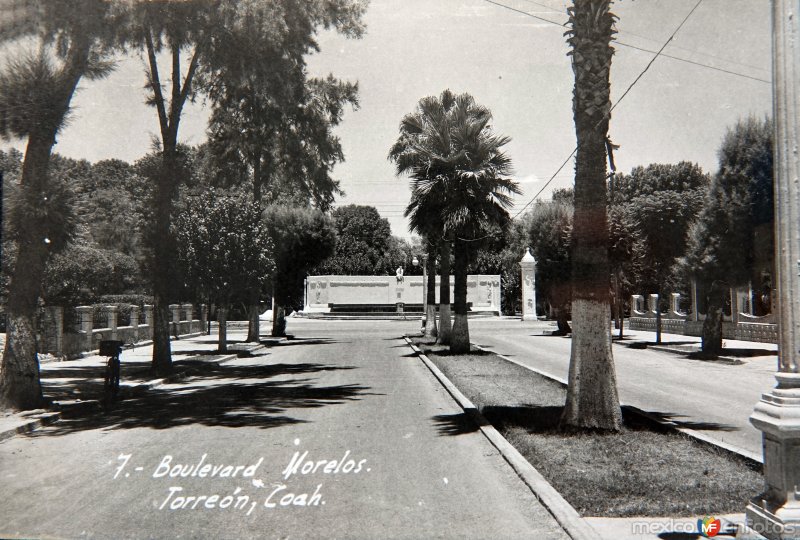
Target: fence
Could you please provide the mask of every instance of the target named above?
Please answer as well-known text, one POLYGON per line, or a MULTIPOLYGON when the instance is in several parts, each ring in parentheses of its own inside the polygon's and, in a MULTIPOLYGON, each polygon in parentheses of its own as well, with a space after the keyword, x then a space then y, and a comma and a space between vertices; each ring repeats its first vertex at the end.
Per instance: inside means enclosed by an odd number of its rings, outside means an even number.
MULTIPOLYGON (((746 288, 735 288, 730 291, 731 310, 729 315, 723 315, 722 336, 727 339, 769 343, 777 343, 778 337, 777 325, 773 313, 763 316, 754 316, 752 312, 751 291, 746 288)), ((691 336, 701 336, 705 314, 700 313, 696 287, 693 283, 690 312, 684 313, 680 309, 681 294, 671 293, 669 310, 661 313, 661 327, 663 332, 691 336)), ((631 302, 630 328, 636 330, 655 331, 658 306, 658 294, 649 294, 646 308, 644 295, 632 295, 631 302)))
MULTIPOLYGON (((144 305, 140 312, 140 307, 135 305, 130 306, 130 315, 125 326, 118 325, 120 307, 116 305, 108 305, 103 309, 105 326, 96 328, 94 313, 95 308, 91 306, 79 306, 75 308, 77 315, 76 328, 65 329, 64 320, 64 308, 60 306, 46 306, 40 321, 40 332, 38 338, 38 352, 51 354, 61 357, 74 358, 85 352, 97 350, 101 340, 120 340, 126 343, 140 343, 152 340, 153 330, 153 305, 144 305)), ((193 304, 173 304, 169 306, 171 316, 170 327, 170 334, 176 336, 197 335, 205 329, 207 320, 207 308, 205 304, 200 305, 198 311, 193 304), (194 318, 195 313, 199 318, 194 318)))

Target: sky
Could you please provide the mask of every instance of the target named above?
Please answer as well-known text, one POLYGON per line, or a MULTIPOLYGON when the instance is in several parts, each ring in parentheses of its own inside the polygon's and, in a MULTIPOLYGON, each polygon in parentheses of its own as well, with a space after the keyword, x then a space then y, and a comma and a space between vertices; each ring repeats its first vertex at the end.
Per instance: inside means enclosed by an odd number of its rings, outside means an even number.
MULTIPOLYGON (((398 236, 410 236, 402 214, 409 197, 408 178, 397 177, 387 155, 403 115, 412 112, 420 98, 450 90, 469 93, 493 112, 493 130, 513 139, 506 147, 524 194, 515 198, 514 216, 536 196, 546 199, 552 190, 573 185, 573 161, 568 159, 575 145, 572 105, 573 76, 564 35, 567 2, 556 0, 372 0, 365 17, 367 29, 363 39, 348 39, 328 31, 318 35, 321 52, 308 57, 309 72, 359 82, 359 109, 347 112, 336 132, 341 139, 346 159, 334 169, 333 176, 340 180, 345 193, 336 203, 375 205, 398 236)), ((617 0, 612 8, 619 18, 616 50, 611 69, 612 102, 617 103, 610 122, 610 138, 621 147, 614 155, 619 172, 652 163, 696 162, 708 172, 716 171, 717 149, 726 129, 748 115, 764 116, 771 111, 770 0, 696 0, 617 0), (645 73, 645 68, 690 13, 689 17, 645 73)), ((135 55, 120 59, 115 73, 101 81, 83 81, 73 103, 74 109, 69 126, 62 132, 54 150, 64 155, 95 161, 114 157, 132 162, 150 151, 158 128, 155 110, 144 105, 144 62, 135 55)), ((204 141, 208 112, 201 99, 188 108, 181 122, 180 141, 193 145, 204 141)), ((24 140, 10 144, 23 150, 24 140)))

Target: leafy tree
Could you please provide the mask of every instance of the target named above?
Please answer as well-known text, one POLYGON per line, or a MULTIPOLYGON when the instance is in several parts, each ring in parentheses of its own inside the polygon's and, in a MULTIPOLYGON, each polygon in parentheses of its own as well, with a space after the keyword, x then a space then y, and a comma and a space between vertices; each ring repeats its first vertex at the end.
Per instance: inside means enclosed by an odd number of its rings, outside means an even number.
POLYGON ((335 29, 347 35, 357 35, 364 30, 360 18, 365 8, 360 2, 345 0, 316 0, 305 2, 289 0, 245 0, 233 3, 221 3, 215 0, 172 0, 163 2, 144 2, 131 4, 129 32, 125 41, 145 52, 147 60, 147 85, 150 103, 156 108, 160 127, 161 165, 154 177, 153 201, 154 218, 150 237, 154 284, 154 333, 153 366, 157 373, 170 372, 172 367, 168 330, 169 318, 168 305, 176 280, 169 263, 170 254, 175 251, 175 242, 170 233, 175 200, 180 179, 178 147, 179 124, 185 104, 201 90, 211 97, 217 85, 240 82, 246 73, 259 63, 270 67, 280 59, 302 66, 304 54, 319 50, 315 37, 318 28, 335 29), (171 68, 165 78, 158 64, 161 53, 169 57, 171 68), (163 85, 166 80, 171 82, 168 89, 163 85), (185 70, 181 65, 188 60, 185 70))
POLYGON ((71 307, 96 302, 102 295, 114 295, 138 293, 142 292, 139 267, 136 259, 118 251, 73 243, 64 250, 49 259, 43 283, 43 298, 47 304, 71 307))
MULTIPOLYGON (((652 164, 646 167, 636 167, 627 175, 618 174, 611 178, 609 185, 609 212, 612 217, 610 227, 614 233, 611 246, 618 249, 628 242, 630 254, 624 248, 619 256, 613 257, 616 263, 624 261, 627 254, 637 263, 631 267, 634 275, 627 277, 638 290, 657 292, 660 299, 667 291, 676 289, 678 280, 672 269, 677 258, 685 254, 688 227, 701 209, 709 178, 698 165, 686 161, 676 164, 652 164)), ((661 341, 661 309, 657 311, 656 342, 661 341)), ((611 265, 618 271, 622 265, 611 265)))
POLYGON ((394 274, 395 269, 388 265, 386 257, 391 248, 392 242, 391 230, 388 220, 381 217, 377 209, 371 206, 355 205, 348 205, 335 208, 331 214, 336 227, 338 240, 335 253, 320 264, 316 271, 320 274, 343 275, 379 275, 394 274))
POLYGON ((83 77, 94 79, 107 75, 111 66, 105 59, 107 41, 103 39, 114 25, 109 19, 109 3, 98 0, 83 2, 77 11, 72 3, 60 1, 45 2, 25 1, 3 8, 2 39, 30 41, 34 50, 10 59, 0 71, 0 138, 27 138, 27 143, 20 181, 12 197, 4 237, 13 239, 16 244, 16 264, 11 273, 7 306, 7 335, 0 373, 0 407, 18 409, 38 408, 43 405, 36 346, 35 318, 41 285, 48 257, 63 247, 68 239, 71 196, 60 180, 53 178, 49 171, 51 153, 58 134, 65 124, 74 92, 83 77))
MULTIPOLYGON (((226 93, 216 92, 217 102, 210 121, 210 138, 209 147, 216 161, 223 163, 243 163, 247 165, 254 200, 261 201, 265 191, 267 202, 273 202, 282 195, 289 195, 302 200, 312 200, 319 209, 328 210, 336 194, 342 194, 338 183, 330 176, 333 166, 344 159, 340 141, 331 131, 341 122, 346 104, 357 107, 357 85, 339 81, 333 77, 305 79, 305 73, 300 73, 303 77, 294 84, 301 88, 287 96, 283 86, 274 89, 271 85, 253 86, 251 74, 241 87, 224 86, 226 93)), ((269 75, 275 77, 274 66, 269 66, 269 75)))
POLYGON ((568 38, 575 77, 573 107, 577 144, 572 243, 572 316, 573 332, 568 391, 561 423, 570 428, 620 430, 621 416, 611 347, 608 242, 606 178, 606 149, 611 108, 610 97, 610 72, 613 50, 611 46, 615 17, 610 11, 610 0, 576 0, 568 10, 568 38))
POLYGON ((570 199, 557 197, 552 201, 537 201, 526 218, 527 239, 537 263, 537 284, 542 298, 549 304, 552 314, 556 318, 559 334, 565 335, 572 331, 569 325, 570 302, 572 295, 570 274, 568 270, 571 266, 571 255, 570 248, 573 219, 573 208, 570 199))
POLYGON ((177 254, 186 281, 193 290, 196 298, 209 298, 218 305, 219 339, 219 351, 225 351, 227 346, 226 323, 226 313, 232 301, 245 295, 254 288, 266 288, 269 276, 275 268, 273 256, 273 245, 257 204, 209 192, 203 196, 191 201, 187 208, 176 217, 174 227, 178 248, 177 254))
MULTIPOLYGON (((217 160, 222 163, 230 160, 248 164, 251 171, 253 196, 253 201, 262 202, 262 190, 266 190, 267 200, 273 203, 282 197, 299 204, 312 199, 319 208, 327 209, 336 194, 341 193, 338 183, 330 175, 333 166, 344 158, 339 139, 333 135, 332 129, 340 123, 346 102, 357 107, 357 85, 340 82, 333 78, 305 80, 305 70, 297 70, 298 64, 288 63, 287 70, 298 72, 299 80, 294 84, 268 84, 277 77, 277 67, 272 64, 262 77, 254 77, 265 65, 262 59, 253 71, 248 71, 246 78, 237 85, 228 81, 221 85, 210 85, 215 90, 210 93, 216 104, 210 123, 211 142, 208 147, 217 154, 217 160), (301 90, 294 92, 286 91, 296 86, 301 90)), ((259 299, 254 293, 250 299, 248 341, 259 341, 259 299)))
MULTIPOLYGON (((688 232, 687 253, 679 262, 679 268, 685 275, 697 278, 706 287, 706 317, 703 328, 702 353, 710 357, 718 356, 722 348, 722 314, 726 293, 730 287, 741 286, 754 279, 756 238, 766 245, 764 251, 772 254, 773 235, 765 233, 774 217, 772 208, 773 148, 772 121, 750 118, 739 122, 724 135, 719 154, 719 171, 712 180, 707 192, 704 207, 688 232)), ((771 260, 764 265, 771 271, 771 260)))
POLYGON ((274 311, 272 336, 285 336, 285 308, 290 307, 296 309, 303 303, 303 281, 314 266, 334 253, 337 240, 335 227, 332 219, 319 210, 300 207, 288 207, 281 205, 271 205, 264 212, 264 219, 268 233, 274 246, 275 269, 272 278, 272 284, 274 303, 274 311))
MULTIPOLYGON (((404 117, 400 127, 400 136, 390 151, 389 157, 396 163, 398 173, 408 173, 412 180, 412 197, 405 214, 420 219, 420 226, 431 232, 441 230, 440 238, 454 239, 454 282, 455 316, 450 339, 450 350, 455 353, 468 352, 470 347, 467 313, 467 276, 469 260, 478 252, 475 242, 496 233, 491 229, 509 222, 507 210, 512 204, 511 195, 520 192, 515 182, 505 177, 511 173, 511 161, 501 150, 510 139, 504 136, 495 135, 490 126, 491 111, 477 104, 470 94, 455 95, 447 89, 438 98, 433 96, 421 99, 415 112, 404 117)), ((442 254, 443 261, 448 259, 442 254)))

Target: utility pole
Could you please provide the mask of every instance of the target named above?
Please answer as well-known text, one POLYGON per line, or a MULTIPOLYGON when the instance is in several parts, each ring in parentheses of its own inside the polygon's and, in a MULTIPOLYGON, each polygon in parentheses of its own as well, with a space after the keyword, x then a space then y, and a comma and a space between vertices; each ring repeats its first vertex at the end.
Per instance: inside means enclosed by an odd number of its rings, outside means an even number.
POLYGON ((746 511, 748 531, 742 531, 741 538, 764 537, 771 539, 800 538, 800 0, 772 0, 773 40, 773 108, 775 131, 774 143, 775 241, 775 257, 779 338, 779 357, 776 387, 761 397, 750 419, 751 423, 763 433, 765 492, 750 502, 746 511))

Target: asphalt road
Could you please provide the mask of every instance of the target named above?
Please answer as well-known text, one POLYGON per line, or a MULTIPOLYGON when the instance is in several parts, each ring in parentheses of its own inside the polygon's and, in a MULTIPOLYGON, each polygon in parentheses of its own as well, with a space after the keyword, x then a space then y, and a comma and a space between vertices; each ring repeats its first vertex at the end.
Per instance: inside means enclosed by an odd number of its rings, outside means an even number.
POLYGON ((0 537, 193 538, 565 538, 563 532, 483 435, 452 428, 463 421, 460 408, 398 337, 418 329, 418 321, 352 322, 291 321, 288 329, 300 338, 271 348, 266 355, 214 365, 199 365, 188 381, 155 389, 143 396, 127 399, 115 411, 63 420, 28 437, 18 436, 0 444, 0 537))
MULTIPOLYGON (((690 359, 668 352, 644 349, 632 349, 627 346, 634 340, 624 340, 613 347, 619 394, 622 402, 656 414, 689 428, 757 455, 761 455, 761 434, 748 421, 761 394, 775 386, 774 374, 777 364, 777 356, 765 352, 760 356, 744 358, 739 365, 690 359)), ((476 319, 470 321, 470 334, 473 342, 554 376, 567 379, 571 340, 567 338, 543 335, 543 331, 553 329, 545 323, 505 319, 476 319)), ((673 342, 687 342, 684 336, 667 336, 673 342)), ((649 339, 653 339, 650 333, 637 333, 649 339)))

